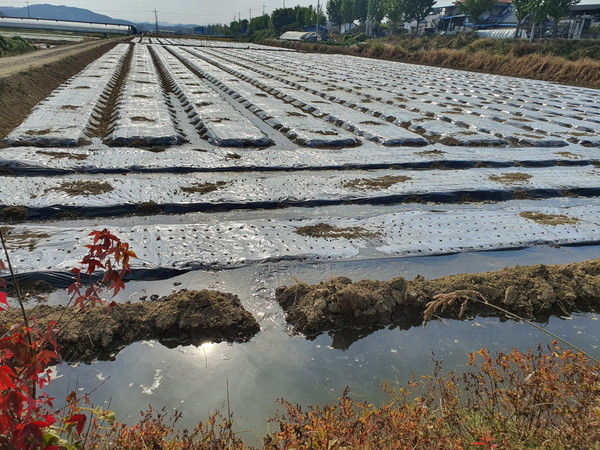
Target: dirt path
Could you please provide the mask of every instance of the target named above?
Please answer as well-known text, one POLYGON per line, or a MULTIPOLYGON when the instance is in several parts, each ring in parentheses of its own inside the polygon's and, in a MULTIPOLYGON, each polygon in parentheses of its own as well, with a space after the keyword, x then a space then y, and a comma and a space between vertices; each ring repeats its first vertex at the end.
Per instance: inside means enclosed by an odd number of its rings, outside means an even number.
MULTIPOLYGON (((53 63, 70 56, 74 56, 82 52, 88 51, 102 46, 106 44, 107 40, 96 40, 81 43, 40 50, 20 55, 0 58, 0 78, 11 76, 20 72, 40 67, 44 65, 53 63)), ((125 38, 120 38, 117 40, 125 40, 125 38)))

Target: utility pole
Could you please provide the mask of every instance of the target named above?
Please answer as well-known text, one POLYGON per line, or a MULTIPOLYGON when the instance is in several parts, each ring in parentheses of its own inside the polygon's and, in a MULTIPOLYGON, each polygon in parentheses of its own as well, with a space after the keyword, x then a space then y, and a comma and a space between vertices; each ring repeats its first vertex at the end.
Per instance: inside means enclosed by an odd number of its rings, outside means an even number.
POLYGON ((250 6, 248 10, 249 12, 249 22, 251 22, 252 18, 252 9, 250 6))
POLYGON ((265 14, 265 4, 263 0, 262 9, 262 16, 266 15, 265 14))
POLYGON ((283 0, 283 9, 285 9, 285 0, 283 0))
POLYGON ((31 18, 29 5, 29 1, 25 2, 27 3, 27 6, 28 18, 31 18))
POLYGON ((318 42, 319 34, 319 20, 320 4, 320 0, 318 0, 317 4, 316 17, 316 30, 315 28, 316 35, 316 39, 318 42))
POLYGON ((158 18, 157 11, 156 9, 154 10, 155 16, 155 30, 157 34, 159 30, 158 25, 158 18))

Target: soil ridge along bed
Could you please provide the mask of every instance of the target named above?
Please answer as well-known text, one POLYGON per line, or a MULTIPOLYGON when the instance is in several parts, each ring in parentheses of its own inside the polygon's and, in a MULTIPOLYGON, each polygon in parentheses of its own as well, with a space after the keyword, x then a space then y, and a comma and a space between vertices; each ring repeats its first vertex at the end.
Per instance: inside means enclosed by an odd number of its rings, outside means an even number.
MULTIPOLYGON (((433 301, 435 296, 460 291, 475 291, 483 296, 488 302, 525 318, 541 318, 553 314, 565 315, 571 312, 597 310, 600 303, 600 259, 585 262, 562 265, 548 265, 518 266, 488 273, 454 275, 428 281, 420 276, 411 281, 399 277, 389 281, 364 280, 356 282, 344 277, 335 278, 315 285, 310 285, 300 282, 291 286, 281 287, 276 290, 276 297, 286 314, 286 321, 292 325, 295 331, 312 337, 323 332, 350 328, 367 329, 405 322, 415 325, 421 323, 428 303, 433 301)), ((498 311, 472 299, 466 304, 466 315, 498 315, 498 311)), ((462 295, 460 300, 437 313, 438 317, 457 318, 462 315, 461 307, 468 296, 462 295)))
MULTIPOLYGON (((91 46, 73 47, 73 54, 60 54, 64 58, 39 66, 35 65, 31 68, 5 77, 0 72, 0 139, 4 138, 30 114, 32 108, 67 80, 80 72, 88 65, 97 59, 122 41, 118 40, 110 40, 91 46)), ((24 56, 38 55, 36 52, 24 56)))
MULTIPOLYGON (((127 345, 140 340, 158 339, 164 345, 169 347, 185 344, 199 345, 203 342, 210 341, 246 342, 258 332, 260 327, 252 315, 243 308, 238 297, 232 294, 208 290, 190 291, 184 289, 170 295, 151 301, 119 304, 111 308, 107 305, 88 307, 83 311, 76 310, 64 312, 65 306, 39 305, 26 311, 29 318, 37 318, 40 329, 44 329, 50 321, 58 321, 62 328, 58 335, 57 343, 62 347, 62 358, 68 362, 98 359, 111 359, 121 349, 127 345)), ((0 315, 0 322, 9 323, 18 323, 21 319, 20 309, 14 308, 0 315)))

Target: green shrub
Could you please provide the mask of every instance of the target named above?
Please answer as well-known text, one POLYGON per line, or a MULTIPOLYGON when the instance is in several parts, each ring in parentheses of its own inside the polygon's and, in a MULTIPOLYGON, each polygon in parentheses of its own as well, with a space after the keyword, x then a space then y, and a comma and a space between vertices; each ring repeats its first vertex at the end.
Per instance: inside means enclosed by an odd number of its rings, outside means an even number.
POLYGON ((19 36, 12 37, 8 37, 0 36, 0 56, 6 56, 8 55, 22 53, 34 50, 36 46, 34 46, 19 36))

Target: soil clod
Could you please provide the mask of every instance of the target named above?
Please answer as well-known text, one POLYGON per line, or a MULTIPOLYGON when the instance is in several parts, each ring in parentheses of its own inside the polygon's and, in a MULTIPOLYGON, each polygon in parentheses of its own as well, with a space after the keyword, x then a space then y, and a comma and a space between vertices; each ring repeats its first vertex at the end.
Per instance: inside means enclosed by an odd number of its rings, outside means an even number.
MULTIPOLYGON (((344 277, 337 278, 314 285, 300 283, 276 289, 276 297, 286 314, 286 319, 297 332, 312 336, 328 331, 352 328, 365 329, 390 325, 396 323, 410 322, 414 325, 421 322, 428 305, 442 294, 473 291, 490 302, 524 318, 544 318, 552 314, 564 315, 574 311, 596 311, 600 306, 600 260, 564 265, 550 265, 520 266, 487 273, 454 275, 428 281, 419 276, 411 281, 399 277, 389 281, 364 280, 356 282, 344 277)), ((436 312, 440 317, 457 318, 465 314, 474 315, 497 315, 496 311, 488 306, 472 300, 466 309, 465 303, 447 304, 445 310, 436 312)))
MULTIPOLYGON (((137 341, 152 339, 164 340, 171 347, 175 345, 199 345, 204 342, 242 342, 247 341, 259 331, 260 327, 252 315, 243 308, 238 297, 232 294, 208 290, 190 291, 185 289, 153 301, 119 304, 113 307, 102 305, 87 308, 83 311, 73 309, 64 315, 64 306, 39 305, 27 311, 28 317, 37 318, 39 326, 43 329, 49 321, 61 319, 63 326, 58 336, 58 344, 62 346, 62 355, 66 361, 76 361, 108 358, 123 347, 137 341)), ((20 321, 20 310, 14 309, 0 315, 0 322, 13 323, 20 321)))

